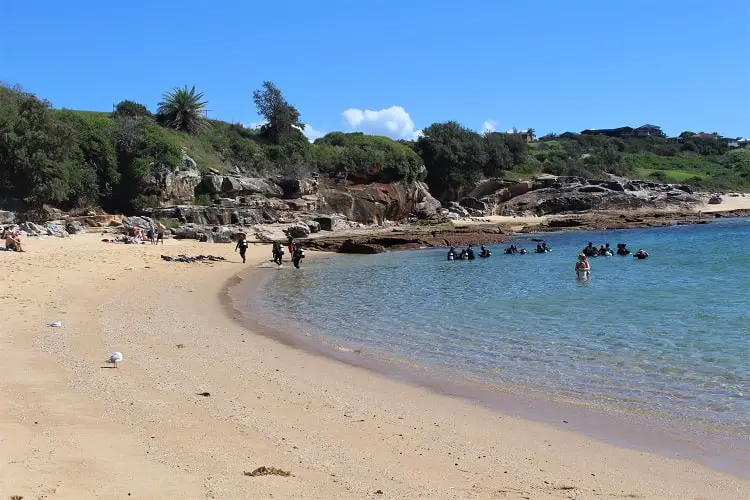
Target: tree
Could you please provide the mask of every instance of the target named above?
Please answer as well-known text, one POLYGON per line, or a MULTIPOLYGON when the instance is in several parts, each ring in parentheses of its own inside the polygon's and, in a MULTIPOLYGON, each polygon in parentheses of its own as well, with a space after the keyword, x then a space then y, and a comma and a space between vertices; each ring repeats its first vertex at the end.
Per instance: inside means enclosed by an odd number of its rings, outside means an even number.
POLYGON ((296 108, 287 102, 280 90, 271 81, 263 81, 262 89, 258 89, 253 92, 253 100, 258 110, 258 114, 264 118, 266 122, 261 128, 261 133, 277 145, 291 139, 298 140, 300 136, 304 137, 301 131, 305 126, 300 120, 300 114, 296 108))
POLYGON ((0 188, 12 197, 19 198, 31 206, 38 207, 45 203, 57 203, 66 201, 70 193, 70 160, 74 134, 71 127, 57 118, 51 109, 48 101, 41 100, 32 94, 0 85, 0 131, 0 166, 0 188))
POLYGON ((152 117, 152 114, 145 105, 129 100, 124 100, 116 105, 116 109, 113 113, 113 118, 122 118, 126 117, 130 118, 145 117, 152 117))
POLYGON ((417 140, 417 147, 427 170, 427 182, 439 197, 444 197, 449 191, 462 185, 478 181, 481 177, 489 159, 483 137, 474 131, 462 126, 455 121, 434 124, 423 130, 423 135, 417 140))
POLYGON ((205 126, 205 122, 203 116, 207 102, 202 100, 205 96, 200 92, 196 92, 195 85, 189 90, 186 85, 184 88, 175 88, 170 92, 165 92, 162 97, 163 100, 158 105, 157 119, 163 124, 171 128, 191 134, 196 134, 203 130, 205 126))

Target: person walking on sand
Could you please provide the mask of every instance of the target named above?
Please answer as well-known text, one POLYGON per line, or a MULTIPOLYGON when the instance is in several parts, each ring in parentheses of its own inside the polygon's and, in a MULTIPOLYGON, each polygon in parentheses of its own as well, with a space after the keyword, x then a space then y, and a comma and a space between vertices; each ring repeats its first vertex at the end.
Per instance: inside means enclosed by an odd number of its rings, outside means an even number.
POLYGON ((163 247, 164 241, 164 233, 166 228, 165 227, 161 222, 158 222, 158 224, 156 228, 156 239, 155 244, 158 244, 160 240, 162 245, 163 247))
POLYGON ((249 245, 245 233, 240 233, 240 236, 236 246, 235 251, 239 250, 240 255, 242 259, 243 263, 246 263, 246 252, 249 245))
POLYGON ((579 280, 584 280, 588 281, 590 279, 591 269, 590 265, 585 254, 581 253, 578 257, 578 260, 575 267, 576 275, 579 280))

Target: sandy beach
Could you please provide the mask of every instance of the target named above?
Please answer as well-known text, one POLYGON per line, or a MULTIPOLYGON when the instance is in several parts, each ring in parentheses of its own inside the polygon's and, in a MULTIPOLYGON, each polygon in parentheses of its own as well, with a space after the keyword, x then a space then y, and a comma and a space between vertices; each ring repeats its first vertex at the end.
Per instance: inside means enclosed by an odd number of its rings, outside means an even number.
MULTIPOLYGON (((144 499, 365 498, 566 498, 749 499, 750 481, 694 462, 616 446, 558 426, 513 417, 298 349, 250 331, 227 314, 225 289, 241 272, 271 258, 269 246, 250 247, 248 263, 243 266, 233 246, 169 240, 163 247, 104 244, 97 233, 62 239, 25 240, 26 253, 0 252, 3 290, 0 294, 0 365, 4 368, 0 383, 0 497, 32 499, 140 498, 144 499), (163 262, 159 254, 223 255, 228 261, 208 264, 163 262), (264 465, 290 471, 291 477, 244 475, 264 465), (112 351, 122 351, 125 359, 116 370, 103 362, 112 351), (61 320, 59 329, 46 325, 61 320)), ((287 263, 279 272, 297 272, 287 263)))

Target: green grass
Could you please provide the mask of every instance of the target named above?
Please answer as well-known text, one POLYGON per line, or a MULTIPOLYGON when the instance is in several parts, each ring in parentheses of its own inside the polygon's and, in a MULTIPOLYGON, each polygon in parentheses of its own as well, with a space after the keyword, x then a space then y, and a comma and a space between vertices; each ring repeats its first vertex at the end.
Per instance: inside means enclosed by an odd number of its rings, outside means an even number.
POLYGON ((663 172, 670 181, 677 182, 684 182, 694 178, 697 176, 706 179, 710 179, 711 175, 704 172, 673 170, 666 170, 651 168, 638 168, 636 176, 640 178, 647 178, 655 172, 663 172))

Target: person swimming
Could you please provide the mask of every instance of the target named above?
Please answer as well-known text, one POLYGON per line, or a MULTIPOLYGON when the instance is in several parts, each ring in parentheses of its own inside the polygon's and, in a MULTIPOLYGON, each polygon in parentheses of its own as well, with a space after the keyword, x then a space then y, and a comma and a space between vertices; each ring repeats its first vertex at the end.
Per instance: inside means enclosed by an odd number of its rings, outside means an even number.
POLYGON ((617 244, 617 255, 622 256, 631 255, 631 250, 627 249, 626 244, 622 243, 618 243, 620 244, 617 244))
POLYGON ((642 260, 648 258, 649 255, 647 251, 643 249, 639 249, 634 255, 635 258, 642 260))
POLYGON ((599 254, 596 248, 593 244, 593 242, 589 242, 587 246, 583 249, 581 253, 582 253, 587 257, 595 257, 599 254))
POLYGON ((590 263, 589 263, 585 254, 581 253, 578 257, 578 261, 576 263, 575 268, 577 279, 586 281, 590 279, 591 271, 590 263))
POLYGON ((454 247, 452 246, 451 246, 448 252, 447 256, 447 260, 452 261, 456 259, 457 257, 456 251, 454 247))

